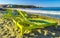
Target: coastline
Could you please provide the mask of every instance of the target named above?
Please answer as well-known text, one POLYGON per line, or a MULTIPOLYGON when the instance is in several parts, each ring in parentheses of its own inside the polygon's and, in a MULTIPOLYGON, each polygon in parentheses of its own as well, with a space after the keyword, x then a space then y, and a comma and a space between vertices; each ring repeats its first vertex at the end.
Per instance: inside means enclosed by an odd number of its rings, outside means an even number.
POLYGON ((58 15, 60 15, 60 11, 59 10, 57 14, 57 11, 51 11, 39 10, 34 10, 30 9, 26 8, 28 9, 18 8, 14 8, 12 9, 20 10, 31 13, 36 13, 47 14, 58 15))
MULTIPOLYGON (((58 13, 55 11, 48 11, 36 10, 27 9, 19 8, 11 8, 14 10, 21 10, 31 14, 38 14, 36 15, 41 14, 48 14, 56 15, 60 15, 60 13, 58 13), (51 13, 49 13, 49 12, 50 12, 51 13), (52 13, 53 12, 55 13, 52 13)), ((57 18, 53 18, 48 16, 44 16, 42 15, 42 17, 47 19, 51 19, 55 20, 58 24, 59 26, 60 24, 60 17, 59 19, 57 18)), ((60 12, 59 10, 58 12, 60 12)))
MULTIPOLYGON (((0 19, 1 25, 1 29, 0 27, 1 31, 0 29, 1 38, 2 36, 4 38, 5 36, 5 38, 10 37, 22 38, 20 35, 20 29, 16 27, 16 25, 11 21, 13 20, 4 20, 1 18, 0 17, 1 21, 0 19), (13 25, 8 24, 11 23, 13 25), (3 24, 3 25, 2 26, 2 24, 3 24), (2 30, 3 30, 3 31, 2 32, 2 30)), ((52 27, 47 27, 49 28, 39 29, 34 30, 28 34, 27 34, 22 37, 25 37, 30 38, 28 37, 32 38, 37 38, 35 37, 40 38, 42 38, 40 37, 45 38, 58 37, 60 37, 60 31, 53 30, 56 28, 52 27), (31 37, 31 36, 32 36, 33 37, 31 37)), ((52 18, 47 16, 43 16, 42 14, 42 16, 40 15, 41 18, 43 18, 51 20, 52 19, 56 21, 57 22, 58 22, 59 27, 60 25, 60 19, 52 18)), ((26 12, 29 13, 30 13, 30 12, 26 12)), ((0 15, 1 17, 1 13, 0 15)), ((23 11, 23 10, 22 9, 22 11, 23 11)), ((31 13, 32 13, 33 12, 31 12, 31 13)))
MULTIPOLYGON (((47 14, 58 15, 60 15, 60 11, 59 10, 57 14, 57 11, 51 11, 39 10, 34 10, 27 8, 23 9, 25 8, 12 8, 10 9, 17 10, 21 10, 26 12, 35 14, 36 13, 47 14)), ((9 9, 11 8, 6 8, 9 9)))
MULTIPOLYGON (((56 13, 56 11, 49 11, 47 12, 47 11, 42 11, 43 10, 19 9, 28 13, 31 13, 31 14, 37 14, 37 13, 41 13, 41 14, 52 14, 52 15, 60 15, 60 13, 56 13), (52 12, 55 12, 55 13, 52 13, 52 12), (47 13, 50 12, 50 13, 47 13)), ((48 16, 42 16, 43 18, 46 18, 46 19, 52 19, 55 20, 58 24, 60 26, 60 19, 57 18, 52 18, 48 16)))

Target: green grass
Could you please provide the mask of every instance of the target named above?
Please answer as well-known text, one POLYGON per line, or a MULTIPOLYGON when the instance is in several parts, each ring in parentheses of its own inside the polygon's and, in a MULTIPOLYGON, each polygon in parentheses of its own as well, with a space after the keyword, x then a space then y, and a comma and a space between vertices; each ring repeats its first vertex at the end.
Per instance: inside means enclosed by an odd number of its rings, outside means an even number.
MULTIPOLYGON (((13 20, 14 23, 16 24, 17 28, 19 27, 20 28, 21 32, 20 32, 20 36, 23 36, 24 32, 27 30, 32 31, 32 29, 36 29, 36 28, 43 28, 48 26, 55 25, 56 27, 57 23, 55 22, 55 23, 50 23, 50 22, 47 22, 47 20, 44 21, 43 20, 29 20, 29 18, 27 18, 28 16, 27 13, 19 10, 15 10, 15 11, 17 15, 15 16, 14 14, 11 13, 14 11, 12 9, 8 9, 6 10, 7 13, 4 16, 3 18, 5 19, 5 18, 7 19, 10 18, 11 20, 13 20), (45 24, 43 24, 44 22, 45 24), (36 23, 33 22, 36 22, 36 23), (40 22, 38 23, 38 22, 40 22), (39 24, 39 23, 41 23, 39 24), (37 24, 36 24, 37 23, 37 24), (56 24, 55 23, 56 23, 56 24)), ((50 20, 49 20, 50 21, 50 20)))

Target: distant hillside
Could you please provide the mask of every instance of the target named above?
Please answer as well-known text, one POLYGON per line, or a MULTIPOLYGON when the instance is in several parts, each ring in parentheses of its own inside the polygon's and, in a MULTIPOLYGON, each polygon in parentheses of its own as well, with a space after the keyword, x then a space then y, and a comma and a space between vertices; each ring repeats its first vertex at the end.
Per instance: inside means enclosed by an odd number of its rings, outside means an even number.
POLYGON ((9 4, 1 4, 0 7, 4 7, 11 8, 39 8, 39 7, 32 5, 21 5, 9 4))
POLYGON ((38 7, 31 5, 12 5, 13 8, 38 8, 38 7))

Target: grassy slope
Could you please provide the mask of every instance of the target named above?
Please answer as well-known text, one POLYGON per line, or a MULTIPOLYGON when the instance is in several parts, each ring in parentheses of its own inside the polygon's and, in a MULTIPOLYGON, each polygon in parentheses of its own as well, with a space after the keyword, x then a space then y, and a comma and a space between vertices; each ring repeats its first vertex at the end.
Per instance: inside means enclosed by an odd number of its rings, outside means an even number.
POLYGON ((40 18, 51 20, 55 20, 58 24, 59 26, 60 24, 60 19, 53 18, 46 16, 40 16, 40 18))
MULTIPOLYGON (((19 32, 20 30, 16 27, 12 21, 4 20, 0 18, 1 19, 0 22, 1 26, 0 24, 0 38, 9 38, 13 37, 14 38, 14 37, 19 38, 21 38, 19 32), (12 25, 9 24, 10 21, 12 25)), ((55 30, 52 29, 54 28, 47 29, 49 28, 43 30, 41 29, 33 30, 35 31, 30 33, 30 34, 24 36, 27 37, 25 36, 33 38, 37 37, 35 38, 39 37, 37 38, 41 37, 40 38, 42 37, 43 38, 48 38, 50 37, 48 36, 53 37, 53 34, 54 35, 54 37, 59 37, 60 36, 60 32, 58 32, 55 30), (49 36, 45 35, 48 33, 49 36), (54 34, 56 34, 55 36, 54 34), (37 31, 38 31, 38 32, 37 33, 37 31), (41 32, 40 33, 40 31, 41 31, 41 32), (47 32, 47 33, 46 34, 46 32, 47 32), (32 36, 34 37, 31 37, 32 36)), ((60 26, 60 19, 56 19, 48 17, 42 16, 40 16, 40 18, 49 19, 51 20, 52 19, 57 21, 60 26)), ((1 15, 0 14, 0 16, 1 16, 1 15)))

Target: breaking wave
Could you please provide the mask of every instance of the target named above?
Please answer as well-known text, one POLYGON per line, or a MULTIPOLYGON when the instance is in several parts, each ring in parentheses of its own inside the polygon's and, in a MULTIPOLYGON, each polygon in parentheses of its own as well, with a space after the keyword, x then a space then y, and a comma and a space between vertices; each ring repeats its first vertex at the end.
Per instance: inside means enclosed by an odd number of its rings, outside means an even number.
POLYGON ((52 17, 56 18, 60 18, 60 11, 47 11, 41 10, 37 10, 25 9, 18 9, 16 10, 21 10, 26 12, 29 13, 39 14, 52 17))

